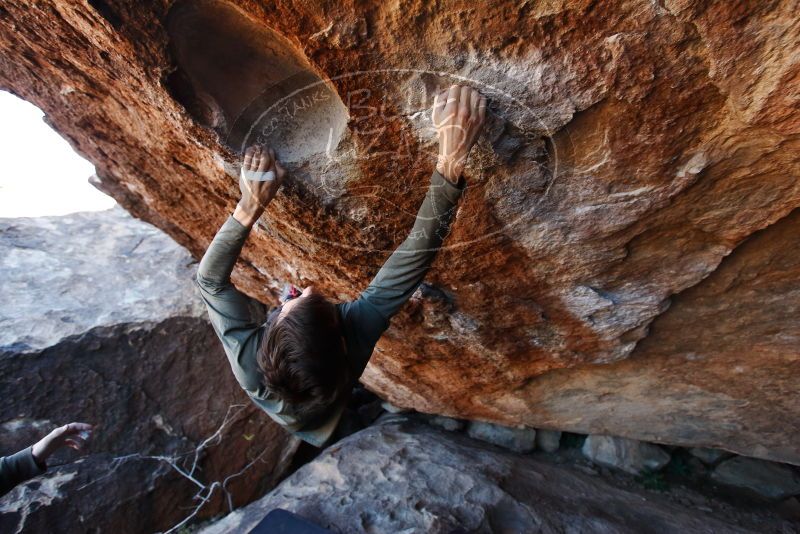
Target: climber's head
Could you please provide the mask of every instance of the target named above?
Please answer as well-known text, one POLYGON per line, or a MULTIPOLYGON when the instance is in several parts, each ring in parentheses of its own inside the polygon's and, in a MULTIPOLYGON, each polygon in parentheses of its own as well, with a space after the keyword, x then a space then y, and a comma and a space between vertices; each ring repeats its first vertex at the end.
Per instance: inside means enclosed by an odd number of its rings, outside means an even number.
POLYGON ((349 380, 349 372, 345 352, 345 346, 335 305, 310 286, 303 291, 289 294, 285 302, 270 314, 267 323, 267 329, 258 351, 257 359, 267 387, 293 405, 296 416, 302 420, 313 419, 329 408, 337 396, 342 393, 349 380))

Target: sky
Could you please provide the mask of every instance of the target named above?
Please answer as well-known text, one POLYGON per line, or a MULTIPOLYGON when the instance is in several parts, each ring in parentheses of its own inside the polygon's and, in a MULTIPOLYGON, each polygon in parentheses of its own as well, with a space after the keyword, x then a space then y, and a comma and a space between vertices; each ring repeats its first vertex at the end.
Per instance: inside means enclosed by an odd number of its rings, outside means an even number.
POLYGON ((89 184, 88 179, 94 172, 94 166, 75 152, 66 141, 43 121, 43 112, 33 105, 5 91, 0 91, 0 217, 28 217, 60 215, 81 211, 97 211, 111 208, 116 202, 89 184))

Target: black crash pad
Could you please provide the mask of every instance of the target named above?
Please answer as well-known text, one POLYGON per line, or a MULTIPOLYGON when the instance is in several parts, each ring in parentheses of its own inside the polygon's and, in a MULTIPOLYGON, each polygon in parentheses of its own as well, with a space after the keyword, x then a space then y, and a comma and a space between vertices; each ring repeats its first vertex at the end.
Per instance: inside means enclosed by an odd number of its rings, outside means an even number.
POLYGON ((269 512, 250 532, 250 534, 334 534, 330 530, 320 527, 301 517, 291 512, 281 509, 276 509, 269 512))

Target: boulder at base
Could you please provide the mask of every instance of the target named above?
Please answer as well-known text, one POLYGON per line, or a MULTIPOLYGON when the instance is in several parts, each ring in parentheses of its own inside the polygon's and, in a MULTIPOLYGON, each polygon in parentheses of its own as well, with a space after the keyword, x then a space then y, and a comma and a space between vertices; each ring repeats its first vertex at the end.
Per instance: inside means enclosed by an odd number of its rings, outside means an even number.
POLYGON ((622 489, 566 466, 546 463, 528 456, 507 452, 457 434, 419 423, 399 414, 351 436, 329 448, 315 460, 298 470, 263 498, 200 531, 204 534, 248 533, 268 512, 276 508, 286 509, 334 532, 351 533, 408 533, 449 534, 453 532, 490 533, 556 532, 638 532, 712 533, 779 531, 790 526, 775 517, 757 523, 759 531, 737 515, 710 508, 705 512, 683 505, 676 505, 660 494, 630 487, 622 489))
MULTIPOLYGON (((188 253, 163 233, 118 209, 56 217, 0 220, 0 268, 3 272, 0 349, 0 454, 12 453, 34 442, 54 427, 75 420, 99 425, 86 455, 79 460, 71 451, 58 452, 51 460, 47 473, 20 486, 0 500, 0 532, 154 532, 168 529, 188 516, 199 502, 193 498, 201 490, 160 457, 170 458, 189 473, 196 459, 195 478, 207 485, 235 474, 226 485, 234 507, 246 504, 276 483, 288 466, 298 443, 250 403, 237 384, 193 285, 195 265, 188 253), (200 448, 202 442, 219 431, 215 437, 200 448)), ((199 518, 230 511, 219 487, 199 514, 199 518)))

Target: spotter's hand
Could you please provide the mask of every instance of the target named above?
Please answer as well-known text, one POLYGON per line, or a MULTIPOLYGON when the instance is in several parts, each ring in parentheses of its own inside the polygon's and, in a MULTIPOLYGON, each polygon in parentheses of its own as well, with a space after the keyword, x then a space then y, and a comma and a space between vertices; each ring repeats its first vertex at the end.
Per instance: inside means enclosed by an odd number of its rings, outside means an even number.
POLYGON ((286 171, 277 160, 273 149, 255 145, 248 148, 245 153, 240 181, 241 198, 234 212, 234 218, 246 227, 250 228, 258 219, 276 194, 284 179, 286 171))
POLYGON ((46 436, 32 446, 32 454, 37 463, 44 466, 49 456, 59 449, 66 446, 74 449, 78 451, 82 451, 91 436, 93 426, 86 423, 74 422, 54 429, 46 436))
POLYGON ((454 184, 458 182, 463 171, 469 152, 476 141, 485 121, 486 99, 477 90, 467 86, 453 85, 447 90, 440 93, 435 97, 432 116, 433 123, 438 132, 439 144, 439 156, 437 162, 437 171, 454 184))

